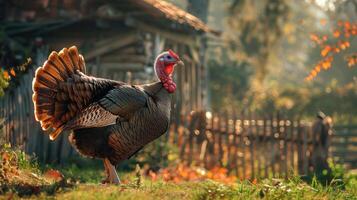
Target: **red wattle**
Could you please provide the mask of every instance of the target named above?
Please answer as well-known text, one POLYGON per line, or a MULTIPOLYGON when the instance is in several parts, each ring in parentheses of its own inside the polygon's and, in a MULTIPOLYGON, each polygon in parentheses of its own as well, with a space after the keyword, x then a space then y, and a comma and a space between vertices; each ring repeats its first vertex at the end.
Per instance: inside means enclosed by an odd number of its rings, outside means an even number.
POLYGON ((174 93, 176 89, 176 84, 171 80, 173 79, 168 78, 163 82, 161 83, 163 83, 163 87, 170 93, 174 93))
POLYGON ((172 65, 166 65, 164 69, 165 73, 168 75, 172 74, 172 73, 174 70, 174 66, 172 65))

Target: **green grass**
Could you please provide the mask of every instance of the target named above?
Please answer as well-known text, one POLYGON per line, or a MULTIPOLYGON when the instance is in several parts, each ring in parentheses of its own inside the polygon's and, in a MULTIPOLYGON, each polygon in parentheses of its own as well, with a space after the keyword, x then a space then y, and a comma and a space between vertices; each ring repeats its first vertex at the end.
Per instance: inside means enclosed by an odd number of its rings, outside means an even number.
POLYGON ((53 181, 42 175, 38 165, 27 156, 19 151, 13 151, 8 147, 1 149, 0 153, 1 159, 8 160, 0 165, 0 199, 17 199, 21 198, 34 199, 122 199, 127 200, 131 199, 135 200, 146 199, 166 199, 170 200, 181 199, 270 199, 301 199, 305 200, 310 199, 357 199, 357 175, 348 175, 342 168, 334 167, 339 178, 334 179, 330 184, 326 186, 321 185, 314 177, 309 184, 303 181, 298 177, 293 177, 288 180, 276 179, 269 179, 261 180, 254 184, 248 181, 238 182, 232 185, 227 185, 209 180, 196 182, 168 183, 160 181, 153 182, 147 178, 141 176, 139 169, 134 172, 127 172, 119 174, 124 184, 117 186, 100 184, 100 180, 104 178, 103 168, 100 163, 96 164, 83 163, 70 165, 58 168, 55 166, 48 166, 41 169, 45 171, 49 168, 53 168, 59 170, 65 177, 60 181, 53 181))
MULTIPOLYGON (((177 184, 173 183, 167 183, 159 181, 155 182, 145 179, 141 185, 135 183, 133 174, 127 175, 124 178, 130 179, 129 183, 118 186, 89 183, 82 183, 76 184, 72 187, 59 188, 55 193, 50 193, 43 192, 38 195, 26 196, 26 198, 35 199, 123 199, 127 200, 131 199, 135 200, 144 199, 166 199, 170 200, 181 199, 353 199, 357 199, 356 179, 346 185, 344 189, 338 187, 330 186, 324 187, 317 183, 309 185, 297 178, 284 181, 278 179, 264 180, 257 184, 253 184, 247 181, 242 182, 232 185, 227 185, 209 180, 200 182, 185 182, 177 184)), ((1 197, 8 197, 12 193, 7 193, 1 197)), ((15 199, 19 197, 15 194, 14 196, 15 199)))

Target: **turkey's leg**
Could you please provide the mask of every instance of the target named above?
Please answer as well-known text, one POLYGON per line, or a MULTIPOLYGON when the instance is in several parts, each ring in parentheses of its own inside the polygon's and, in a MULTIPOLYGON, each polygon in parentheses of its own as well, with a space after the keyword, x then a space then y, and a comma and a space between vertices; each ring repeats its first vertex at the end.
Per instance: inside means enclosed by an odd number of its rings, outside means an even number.
POLYGON ((120 184, 120 180, 117 174, 115 167, 110 163, 109 159, 105 158, 104 160, 104 164, 106 173, 108 176, 106 180, 107 181, 110 183, 116 184, 120 184))
POLYGON ((102 180, 103 185, 104 184, 109 183, 109 169, 105 160, 104 158, 103 160, 105 173, 105 177, 106 176, 104 180, 102 180))

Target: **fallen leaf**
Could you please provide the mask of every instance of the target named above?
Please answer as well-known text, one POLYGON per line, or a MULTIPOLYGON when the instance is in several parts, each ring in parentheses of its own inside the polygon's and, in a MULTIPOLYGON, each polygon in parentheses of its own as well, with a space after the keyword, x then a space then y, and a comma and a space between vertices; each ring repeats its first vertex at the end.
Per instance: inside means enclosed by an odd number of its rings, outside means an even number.
POLYGON ((64 177, 58 170, 49 169, 51 170, 47 170, 44 174, 45 177, 52 180, 57 181, 55 182, 62 181, 64 177))

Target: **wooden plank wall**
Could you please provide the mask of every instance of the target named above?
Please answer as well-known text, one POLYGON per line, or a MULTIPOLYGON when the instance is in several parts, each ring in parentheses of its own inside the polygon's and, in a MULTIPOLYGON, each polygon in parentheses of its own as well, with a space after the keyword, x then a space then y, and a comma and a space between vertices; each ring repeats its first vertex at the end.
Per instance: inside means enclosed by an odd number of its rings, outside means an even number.
POLYGON ((41 129, 40 124, 34 119, 34 111, 32 99, 32 85, 31 83, 36 69, 30 68, 28 73, 22 76, 20 80, 20 86, 12 90, 0 99, 1 110, 0 114, 0 118, 4 119, 2 136, 4 136, 5 141, 10 143, 13 146, 18 146, 30 154, 35 154, 41 162, 58 162, 63 157, 69 157, 72 152, 71 148, 68 148, 69 145, 66 138, 66 134, 62 134, 59 139, 51 143, 47 134, 45 135, 41 129))

